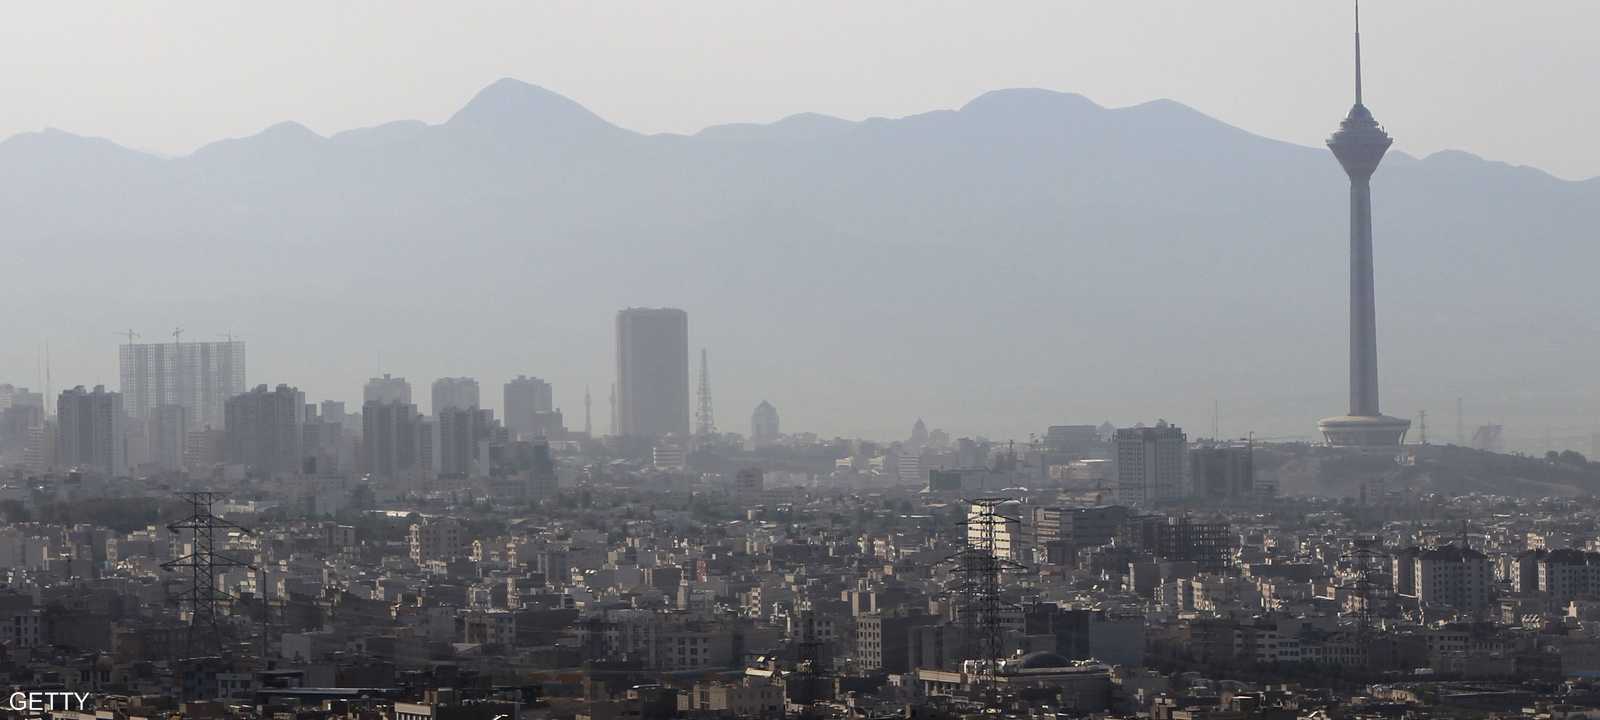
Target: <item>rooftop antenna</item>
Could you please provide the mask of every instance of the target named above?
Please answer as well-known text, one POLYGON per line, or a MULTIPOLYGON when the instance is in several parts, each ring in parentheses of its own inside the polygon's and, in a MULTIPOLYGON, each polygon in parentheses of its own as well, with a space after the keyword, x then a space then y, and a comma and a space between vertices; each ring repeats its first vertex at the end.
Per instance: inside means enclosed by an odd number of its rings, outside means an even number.
POLYGON ((585 414, 584 417, 584 432, 586 437, 592 437, 591 410, 592 403, 590 391, 590 388, 587 384, 585 388, 584 401, 585 414))

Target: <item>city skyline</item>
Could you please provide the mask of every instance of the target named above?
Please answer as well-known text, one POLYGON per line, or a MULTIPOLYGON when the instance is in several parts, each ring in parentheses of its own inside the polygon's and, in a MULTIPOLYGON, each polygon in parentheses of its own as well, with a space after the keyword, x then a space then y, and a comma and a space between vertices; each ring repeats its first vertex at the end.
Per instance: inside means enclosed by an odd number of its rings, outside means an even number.
MULTIPOLYGON (((1314 371, 1315 365, 1301 363, 1296 351, 1314 349, 1293 333, 1284 333, 1286 321, 1299 319, 1226 293, 1211 300, 1236 300, 1235 308, 1218 303, 1212 311, 1226 316, 1239 305, 1270 314, 1256 325, 1231 327, 1228 331, 1256 335, 1263 341, 1284 347, 1276 357, 1258 352, 1248 354, 1257 361, 1283 368, 1304 365, 1308 371, 1301 377, 1280 369, 1262 373, 1260 368, 1243 368, 1230 376, 1225 368, 1187 366, 1143 376, 1115 365, 1106 373, 1106 361, 1079 364, 1072 372, 1053 377, 1045 366, 1006 367, 1018 358, 997 357, 993 376, 962 371, 972 363, 966 358, 936 367, 940 348, 918 340, 930 335, 925 327, 878 348, 832 348, 816 345, 814 338, 827 327, 824 312, 802 324, 814 341, 784 348, 783 352, 768 354, 768 348, 806 333, 758 329, 758 338, 747 335, 752 317, 719 306, 717 290, 708 286, 673 288, 671 282, 654 280, 663 286, 643 286, 631 282, 625 291, 607 293, 593 304, 584 303, 558 318, 542 317, 535 320, 537 330, 509 342, 486 343, 472 328, 441 329, 436 348, 420 348, 403 333, 383 326, 388 320, 376 317, 371 327, 353 331, 349 343, 325 342, 318 346, 319 361, 313 369, 304 367, 294 325, 284 326, 281 311, 267 310, 264 302, 240 309, 247 295, 210 304, 200 295, 186 298, 154 293, 158 300, 136 301, 118 309, 130 324, 143 325, 142 317, 172 318, 197 327, 231 328, 256 338, 252 379, 292 382, 314 396, 341 399, 354 403, 353 388, 366 378, 384 371, 400 371, 421 378, 469 375, 494 384, 522 372, 536 372, 551 379, 556 386, 556 406, 563 408, 569 419, 576 419, 578 385, 605 388, 613 378, 595 369, 610 364, 610 340, 595 321, 615 307, 631 304, 682 306, 700 317, 694 345, 711 347, 719 352, 719 403, 725 410, 739 413, 768 397, 784 409, 790 427, 811 429, 821 434, 891 438, 902 434, 906 419, 925 415, 956 434, 1019 438, 1050 423, 1114 421, 1126 423, 1166 416, 1200 428, 1219 406, 1221 434, 1236 438, 1253 432, 1262 437, 1314 439, 1305 419, 1326 415, 1327 399, 1337 389, 1324 382, 1326 368, 1314 371), (939 385, 958 386, 975 378, 987 387, 972 391, 991 398, 1012 394, 1040 398, 1040 402, 1017 410, 1010 403, 976 404, 929 390, 939 385), (879 386, 866 388, 860 380, 870 369, 913 359, 923 365, 900 378, 873 376, 879 386), (455 346, 474 350, 465 360, 442 349, 455 346), (561 351, 548 350, 534 336, 552 339, 561 344, 561 351), (1091 375, 1098 378, 1097 387, 1084 385, 1075 379, 1091 375), (812 366, 811 359, 822 359, 823 365, 812 366), (847 377, 846 385, 834 381, 847 377), (787 365, 773 358, 786 358, 787 365)), ((1600 388, 1584 377, 1573 381, 1539 371, 1549 362, 1530 357, 1530 351, 1499 358, 1492 353, 1470 359, 1478 365, 1463 364, 1440 367, 1415 324, 1435 322, 1441 313, 1455 312, 1449 328, 1422 327, 1445 336, 1462 336, 1460 325, 1471 331, 1478 313, 1465 304, 1458 308, 1418 305, 1418 297, 1439 297, 1439 287, 1408 287, 1380 278, 1378 283, 1393 289, 1386 299, 1386 308, 1399 317, 1384 324, 1383 331, 1401 337, 1386 340, 1386 378, 1396 387, 1388 393, 1388 406, 1396 415, 1409 419, 1426 410, 1435 423, 1433 439, 1454 439, 1456 399, 1464 399, 1467 434, 1481 424, 1504 424, 1509 448, 1539 449, 1556 444, 1580 445, 1596 424, 1595 406, 1600 405, 1600 388), (1521 360, 1520 364, 1498 361, 1521 360)), ((22 292, 22 311, 5 318, 12 326, 8 335, 25 339, 0 350, 0 366, 6 381, 43 389, 43 366, 34 347, 53 346, 57 390, 70 382, 107 382, 112 379, 95 340, 103 330, 86 322, 70 320, 89 316, 63 307, 59 312, 70 321, 54 327, 40 327, 45 315, 29 311, 34 295, 22 292)), ((1414 233, 1392 230, 1394 220, 1383 215, 1408 205, 1402 196, 1380 209, 1377 221, 1385 237, 1395 238, 1393 253, 1416 253, 1409 265, 1402 257, 1378 270, 1392 276, 1417 273, 1416 256, 1430 257, 1420 249, 1407 251, 1406 244, 1414 244, 1414 233)), ((976 114, 986 102, 1003 109, 1009 102, 1029 111, 1075 100, 1073 96, 1003 92, 979 97, 959 112, 976 114)), ((1395 159, 1392 172, 1417 173, 1420 166, 1436 167, 1446 175, 1461 158, 1395 159)), ((1136 333, 1122 334, 1119 328, 1094 328, 1128 357, 1137 357, 1143 340, 1136 333)), ((516 82, 498 82, 485 89, 482 95, 526 93, 539 102, 553 101, 536 88, 518 87, 516 82)), ((868 306, 862 317, 887 327, 898 318, 868 306)), ((1561 300, 1550 297, 1550 304, 1536 305, 1552 323, 1561 319, 1561 300)), ((1327 201, 1307 186, 1296 194, 1309 206, 1322 207, 1327 201)), ((878 121, 866 125, 877 127, 926 121, 919 116, 890 122, 878 121)), ((1485 297, 1476 302, 1504 305, 1507 313, 1517 309, 1505 298, 1485 297)), ((898 251, 892 247, 875 252, 874 261, 894 260, 898 251)), ((600 428, 607 427, 610 419, 604 406, 592 414, 600 428)), ((933 243, 929 249, 958 255, 967 249, 933 243)), ((804 310, 808 299, 787 288, 787 298, 804 310)), ((1448 261, 1461 263, 1476 262, 1479 255, 1466 251, 1448 261)), ((1161 254, 1154 254, 1170 272, 1181 272, 1182 262, 1166 262, 1161 254)), ((332 292, 342 281, 324 279, 318 293, 332 292)), ((265 143, 279 141, 272 133, 238 143, 265 143)), ((1155 116, 1166 106, 1126 108, 1155 116)), ((1049 347, 1038 347, 1017 356, 1048 356, 1049 347)), ((1266 297, 1280 290, 1274 286, 1263 286, 1250 291, 1266 297)), ((828 247, 849 247, 847 238, 827 238, 828 247)), ((1099 294, 1067 300, 1102 301, 1108 297, 1103 289, 1099 294)), ((757 268, 774 262, 766 257, 745 261, 757 268)), ((339 328, 321 326, 313 332, 325 338, 339 328)), ((1529 327, 1528 333, 1543 338, 1552 337, 1545 329, 1529 327)), ((418 297, 418 306, 439 305, 436 298, 418 297)), ((1559 185, 1559 193, 1580 192, 1583 187, 1559 185)), ((1265 237, 1303 239, 1277 230, 1265 237)), ((500 411, 496 392, 484 404, 500 411)), ((1132 292, 1166 290, 1159 283, 1132 292)), ((1320 284, 1327 280, 1305 276, 1298 281, 1320 284)), ((349 318, 351 309, 328 315, 332 318, 349 318)), ((1163 234, 1150 231, 1148 241, 1159 243, 1163 234)), ((591 257, 583 269, 592 273, 597 269, 591 257)), ((1007 277, 983 278, 1003 286, 1007 277)), ((1022 292, 1015 299, 1019 302, 1030 300, 1030 293, 1022 292)), ((1418 212, 1415 194, 1409 201, 1411 212, 1418 212)), ((572 296, 572 288, 561 288, 560 297, 572 296)), ((687 235, 700 228, 689 227, 675 231, 687 235)), ((323 322, 295 317, 290 323, 323 322)), ((1587 343, 1582 332, 1569 342, 1587 343)), ((1395 175, 1389 182, 1404 183, 1404 176, 1395 175)), ((1565 262, 1565 268, 1581 267, 1583 263, 1565 262)), ((1535 300, 1524 297, 1515 302, 1533 304, 1535 300)), ((601 253, 600 257, 612 261, 618 256, 601 253)), ((761 126, 775 133, 781 125, 761 126)), ((697 251, 709 255, 717 245, 697 251)), ((422 311, 445 313, 450 307, 422 311)), ((326 275, 326 270, 312 270, 311 275, 326 275)), ((1065 329, 1060 337, 1071 337, 1072 329, 1065 329)), ((1563 287, 1555 282, 1543 284, 1548 288, 1563 287)), ((317 292, 299 302, 311 303, 317 292)), ((843 304, 828 311, 854 308, 843 304)), ((1229 266, 1221 262, 1210 273, 1229 266)), ((1090 235, 1074 240, 1095 241, 1090 235)), ((1438 209, 1421 207, 1429 215, 1438 209)), ((470 106, 459 113, 482 109, 470 106)), ((1122 110, 1104 109, 1111 115, 1122 110)), ((1383 86, 1393 82, 1385 76, 1383 86)))
POLYGON ((0 118, 0 133, 58 111, 168 144, 311 101, 314 125, 436 103, 467 77, 497 77, 448 114, 324 135, 295 121, 172 156, 52 129, 0 139, 0 231, 9 268, 0 285, 0 673, 12 683, 8 716, 188 720, 1292 720, 1573 720, 1600 714, 1600 262, 1600 176, 1582 183, 1456 151, 1404 153, 1484 131, 1522 152, 1600 150, 1584 124, 1600 100, 1555 90, 1596 62, 1600 5, 1552 0, 1515 12, 1436 0, 1368 3, 1379 40, 1365 60, 1359 1, 953 4, 704 0, 667 4, 199 4, 97 7, 18 5, 0 30, 0 59, 30 70, 0 78, 0 94, 28 107, 0 118), (720 113, 815 101, 823 85, 845 106, 920 104, 914 114, 849 120, 817 111, 681 134, 657 131, 720 113), (1214 116, 1173 100, 1140 101, 1156 78, 1232 109, 1214 116), (1321 146, 1293 141, 1343 115, 1321 146), (671 82, 696 67, 697 90, 671 82))

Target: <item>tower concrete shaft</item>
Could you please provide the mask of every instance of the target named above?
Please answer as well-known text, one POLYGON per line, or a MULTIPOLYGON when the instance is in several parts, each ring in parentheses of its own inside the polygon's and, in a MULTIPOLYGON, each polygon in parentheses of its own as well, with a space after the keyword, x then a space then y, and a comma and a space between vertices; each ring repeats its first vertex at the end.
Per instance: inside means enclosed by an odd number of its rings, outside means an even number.
POLYGON ((1377 370, 1376 319, 1371 221, 1371 192, 1369 178, 1351 175, 1350 205, 1351 227, 1350 247, 1349 356, 1350 387, 1349 414, 1353 416, 1372 416, 1380 414, 1377 370))

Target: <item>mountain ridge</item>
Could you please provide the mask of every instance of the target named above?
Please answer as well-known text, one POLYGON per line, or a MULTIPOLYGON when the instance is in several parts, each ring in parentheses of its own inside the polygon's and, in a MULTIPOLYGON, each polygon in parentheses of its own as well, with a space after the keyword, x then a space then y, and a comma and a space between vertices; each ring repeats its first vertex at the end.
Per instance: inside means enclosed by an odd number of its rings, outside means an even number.
MULTIPOLYGON (((289 134, 322 140, 352 140, 386 133, 403 136, 418 130, 503 123, 508 112, 520 120, 556 119, 567 129, 611 130, 641 137, 650 137, 614 124, 574 100, 538 85, 507 77, 485 86, 441 124, 405 119, 346 129, 324 136, 295 120, 279 120, 250 135, 215 140, 202 144, 190 153, 168 156, 131 148, 104 137, 84 135, 53 127, 17 133, 0 140, 0 148, 13 141, 26 142, 42 136, 57 141, 84 141, 88 143, 108 143, 124 151, 157 160, 180 160, 193 157, 219 145, 225 146, 253 140, 268 142, 289 134)), ((1026 110, 1037 113, 1041 104, 1069 109, 1125 113, 1174 111, 1231 131, 1299 148, 1321 151, 1320 146, 1308 146, 1260 135, 1225 122, 1172 98, 1159 98, 1119 107, 1103 106, 1078 93, 1030 87, 1014 87, 985 91, 957 108, 927 111, 899 117, 875 117, 851 120, 814 112, 795 113, 770 122, 736 122, 710 125, 692 134, 661 133, 661 135, 704 139, 737 136, 769 137, 764 133, 776 130, 792 131, 799 124, 802 131, 774 134, 789 139, 819 125, 832 132, 874 123, 901 121, 933 113, 989 112, 997 108, 1014 108, 1016 98, 1027 104, 1026 110)), ((1579 185, 1600 182, 1600 177, 1570 180, 1556 176, 1536 166, 1493 160, 1464 149, 1446 148, 1420 158, 1393 150, 1388 159, 1456 158, 1463 155, 1479 162, 1508 168, 1534 170, 1558 182, 1579 185)))
MULTIPOLYGON (((365 377, 387 371, 419 378, 537 373, 557 383, 558 404, 577 407, 576 388, 609 384, 611 312, 630 305, 674 305, 690 311, 692 341, 717 355, 719 396, 736 415, 768 397, 794 428, 894 438, 918 415, 954 433, 1021 437, 1062 421, 1170 419, 1208 426, 1214 398, 1223 402, 1225 434, 1310 437, 1316 420, 1344 407, 1348 181, 1327 150, 1261 137, 1169 100, 1109 109, 1080 96, 1028 88, 983 94, 959 108, 856 121, 807 115, 691 135, 646 135, 616 126, 554 92, 506 79, 484 89, 444 124, 400 121, 324 135, 283 123, 167 159, 57 131, 0 141, 0 218, 19 272, 6 282, 0 337, 51 339, 58 378, 116 377, 112 331, 177 325, 239 333, 251 340, 251 382, 295 382, 312 397, 354 400, 365 377)), ((1575 182, 1454 152, 1417 159, 1393 152, 1373 181, 1384 410, 1403 417, 1465 397, 1484 422, 1586 426, 1600 404, 1600 382, 1579 370, 1600 361, 1600 323, 1579 309, 1600 304, 1589 269, 1600 264, 1600 250, 1585 240, 1600 221, 1600 182, 1575 182)), ((29 378, 37 361, 28 341, 0 345, 0 379, 29 378)))

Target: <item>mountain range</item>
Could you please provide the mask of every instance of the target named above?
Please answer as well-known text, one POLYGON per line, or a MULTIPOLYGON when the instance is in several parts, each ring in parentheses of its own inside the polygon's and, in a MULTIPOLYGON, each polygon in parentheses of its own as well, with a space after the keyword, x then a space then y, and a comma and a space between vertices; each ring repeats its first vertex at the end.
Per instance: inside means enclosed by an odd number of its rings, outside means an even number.
MULTIPOLYGON (((235 332, 250 344, 250 383, 295 383, 311 397, 357 401, 365 377, 390 371, 423 388, 437 375, 476 375, 496 401, 501 381, 522 372, 552 380, 571 427, 582 427, 582 388, 592 388, 594 430, 606 431, 615 310, 628 306, 678 306, 690 312, 691 348, 708 348, 721 428, 747 432, 750 409, 765 398, 779 407, 785 430, 900 438, 919 417, 954 434, 1023 438, 1054 423, 1171 419, 1199 435, 1240 435, 1310 437, 1318 418, 1345 410, 1348 183, 1329 151, 1261 138, 1169 100, 1109 109, 1078 95, 1029 88, 988 92, 958 109, 855 121, 804 113, 772 123, 716 126, 690 136, 627 131, 551 91, 508 78, 486 87, 444 124, 403 121, 324 136, 291 122, 170 159, 51 129, 0 141, 0 227, 11 269, 0 283, 0 381, 37 384, 39 345, 50 342, 54 384, 116 384, 115 332, 131 327, 157 342, 182 325, 186 341, 235 332)), ((1505 423, 1513 445, 1589 448, 1600 404, 1596 227, 1600 227, 1600 179, 1576 182, 1450 150, 1419 159, 1394 150, 1373 179, 1383 411, 1408 418, 1426 409, 1433 438, 1455 440, 1455 400, 1464 398, 1464 424, 1505 423)), ((1330 98, 1329 131, 1346 109, 1330 98)), ((1406 128, 1388 128, 1404 148, 1406 128)))

